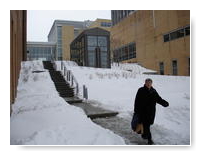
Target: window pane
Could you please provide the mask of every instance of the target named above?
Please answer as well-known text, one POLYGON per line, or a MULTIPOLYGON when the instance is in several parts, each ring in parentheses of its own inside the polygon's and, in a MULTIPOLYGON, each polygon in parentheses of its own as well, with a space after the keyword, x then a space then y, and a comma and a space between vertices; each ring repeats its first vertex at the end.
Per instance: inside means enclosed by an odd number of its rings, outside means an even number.
POLYGON ((129 59, 128 58, 128 46, 126 46, 125 49, 125 60, 129 59))
POLYGON ((190 35, 190 26, 189 26, 185 28, 185 35, 190 35))
POLYGON ((165 34, 167 35, 164 35, 164 42, 170 41, 169 40, 169 34, 165 34))
POLYGON ((125 60, 125 47, 123 47, 122 50, 122 60, 125 60))
POLYGON ((58 26, 57 29, 58 38, 61 38, 62 34, 62 27, 60 26, 58 26))
POLYGON ((175 60, 173 60, 172 63, 173 75, 177 75, 177 61, 175 60))
POLYGON ((101 67, 107 67, 107 52, 101 52, 101 67))
POLYGON ((88 50, 93 51, 97 48, 94 46, 88 46, 88 50))
POLYGON ((106 47, 102 47, 104 46, 100 47, 101 51, 107 51, 107 47, 105 46, 106 47))
POLYGON ((176 30, 175 32, 170 33, 170 40, 172 40, 178 38, 178 34, 176 30))
POLYGON ((178 37, 178 38, 183 37, 184 37, 184 29, 181 29, 177 31, 178 35, 177 33, 178 37))
POLYGON ((95 51, 88 51, 88 63, 90 67, 95 67, 95 62, 96 64, 95 59, 95 51))
POLYGON ((98 39, 98 46, 107 46, 107 38, 103 36, 99 36, 98 39))
POLYGON ((88 46, 97 46, 97 36, 87 36, 87 40, 88 44, 87 42, 88 46))
POLYGON ((164 63, 162 62, 161 61, 159 65, 160 67, 160 74, 163 75, 164 75, 164 63))

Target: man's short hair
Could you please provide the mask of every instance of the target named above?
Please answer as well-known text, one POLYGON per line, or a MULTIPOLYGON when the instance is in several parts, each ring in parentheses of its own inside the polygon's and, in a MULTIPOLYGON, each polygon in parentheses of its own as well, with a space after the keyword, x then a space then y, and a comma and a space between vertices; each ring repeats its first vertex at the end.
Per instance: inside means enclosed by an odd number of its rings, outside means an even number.
POLYGON ((151 82, 152 84, 152 79, 148 78, 145 80, 145 84, 147 82, 151 82))

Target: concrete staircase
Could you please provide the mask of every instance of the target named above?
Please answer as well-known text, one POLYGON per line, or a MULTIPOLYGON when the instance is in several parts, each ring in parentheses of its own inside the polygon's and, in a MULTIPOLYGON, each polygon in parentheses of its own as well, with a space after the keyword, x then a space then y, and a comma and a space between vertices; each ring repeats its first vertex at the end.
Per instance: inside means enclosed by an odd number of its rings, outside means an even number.
POLYGON ((66 98, 71 98, 75 97, 74 92, 74 88, 71 88, 69 84, 69 83, 66 82, 63 76, 62 76, 60 71, 55 71, 55 70, 52 63, 49 61, 43 61, 44 68, 49 70, 49 71, 51 78, 53 81, 55 85, 56 89, 61 97, 66 98))
POLYGON ((70 87, 69 83, 65 80, 60 71, 56 71, 53 66, 53 64, 49 61, 43 61, 44 68, 49 70, 50 75, 55 85, 56 89, 61 97, 68 103, 75 106, 82 108, 88 117, 92 119, 104 117, 108 117, 115 116, 119 113, 117 112, 116 112, 108 110, 98 107, 94 106, 96 104, 91 101, 89 102, 84 102, 76 96, 75 95, 74 90, 75 89, 70 87))

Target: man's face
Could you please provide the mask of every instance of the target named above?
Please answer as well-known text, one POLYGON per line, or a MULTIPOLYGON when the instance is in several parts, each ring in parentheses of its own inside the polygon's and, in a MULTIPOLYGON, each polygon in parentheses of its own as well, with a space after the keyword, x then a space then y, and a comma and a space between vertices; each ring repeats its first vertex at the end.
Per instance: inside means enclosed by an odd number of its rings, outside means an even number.
POLYGON ((146 81, 145 84, 146 87, 150 89, 152 86, 152 82, 150 81, 146 81))

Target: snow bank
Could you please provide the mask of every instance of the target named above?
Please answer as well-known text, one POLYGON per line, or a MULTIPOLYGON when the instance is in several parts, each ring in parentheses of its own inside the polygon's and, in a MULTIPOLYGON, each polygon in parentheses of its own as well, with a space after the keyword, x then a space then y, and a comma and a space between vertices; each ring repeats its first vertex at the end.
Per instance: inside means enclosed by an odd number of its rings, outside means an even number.
POLYGON ((136 74, 156 74, 157 72, 158 71, 151 70, 143 67, 137 63, 113 63, 111 67, 112 69, 116 69, 130 71, 136 74))
POLYGON ((11 144, 16 145, 121 145, 125 144, 124 140, 120 137, 109 130, 107 130, 93 123, 85 114, 81 109, 70 105, 65 102, 58 94, 56 90, 48 72, 43 67, 42 62, 38 61, 33 62, 22 62, 21 68, 18 88, 16 101, 12 108, 13 108, 13 112, 11 116, 10 123, 10 130, 11 144), (42 70, 45 72, 36 73, 32 73, 36 70, 42 70))

